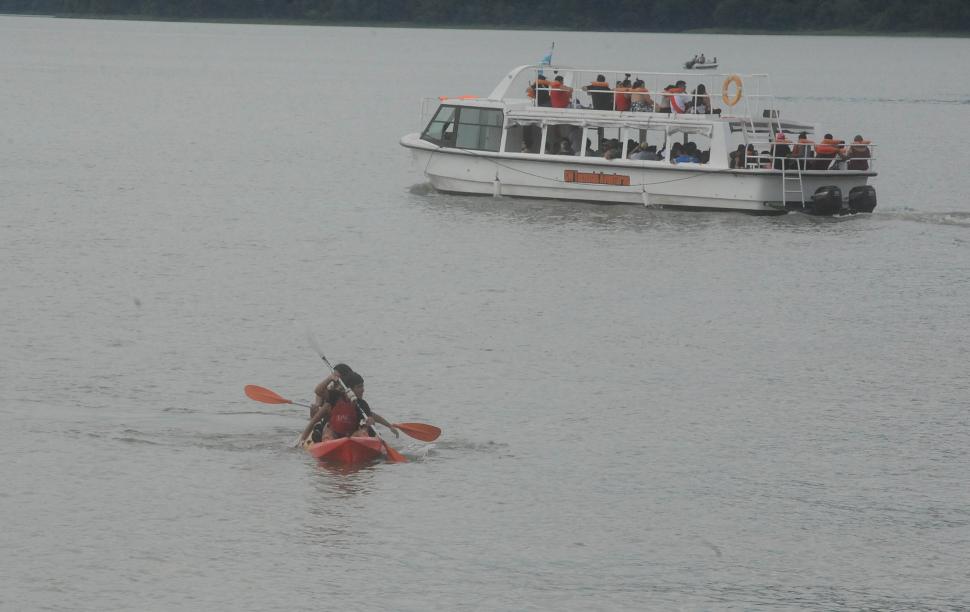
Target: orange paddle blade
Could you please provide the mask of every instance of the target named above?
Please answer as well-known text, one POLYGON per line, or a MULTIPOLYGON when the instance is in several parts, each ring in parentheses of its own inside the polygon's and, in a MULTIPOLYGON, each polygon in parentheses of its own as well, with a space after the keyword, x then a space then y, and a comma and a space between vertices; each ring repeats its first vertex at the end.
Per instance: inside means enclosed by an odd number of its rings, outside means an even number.
POLYGON ((406 457, 399 452, 394 449, 389 445, 382 438, 381 441, 387 453, 388 459, 393 462, 405 462, 407 461, 406 457))
POLYGON ((420 423, 394 423, 393 425, 411 437, 427 442, 431 442, 437 439, 442 434, 441 429, 432 425, 420 423))
POLYGON ((250 398, 256 401, 271 404, 292 404, 293 402, 280 396, 274 392, 266 388, 254 385, 246 385, 244 389, 245 394, 250 398))

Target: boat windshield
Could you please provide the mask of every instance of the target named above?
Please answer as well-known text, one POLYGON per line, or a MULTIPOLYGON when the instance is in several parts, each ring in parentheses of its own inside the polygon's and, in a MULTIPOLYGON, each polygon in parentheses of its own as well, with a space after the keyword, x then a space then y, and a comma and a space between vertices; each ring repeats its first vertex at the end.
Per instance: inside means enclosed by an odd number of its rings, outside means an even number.
POLYGON ((452 147, 470 150, 491 151, 499 152, 503 127, 503 112, 499 109, 442 105, 438 110, 422 134, 421 138, 443 147, 452 147))

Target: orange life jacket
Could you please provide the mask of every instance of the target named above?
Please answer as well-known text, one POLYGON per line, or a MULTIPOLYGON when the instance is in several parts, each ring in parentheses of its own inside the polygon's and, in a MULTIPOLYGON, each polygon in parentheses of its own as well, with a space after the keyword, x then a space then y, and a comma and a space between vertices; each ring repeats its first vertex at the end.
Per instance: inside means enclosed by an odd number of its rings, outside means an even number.
POLYGON ((550 83, 551 90, 550 95, 551 106, 555 108, 567 108, 569 105, 572 89, 567 87, 558 81, 554 81, 550 83))
POLYGON ((792 155, 798 157, 805 156, 809 150, 811 150, 810 145, 814 145, 813 141, 807 138, 799 138, 796 145, 792 148, 792 155))
POLYGON ((816 154, 827 156, 836 154, 839 152, 842 142, 836 139, 823 138, 817 146, 816 144, 816 154))
POLYGON ((329 419, 329 423, 332 430, 337 434, 344 436, 350 435, 359 428, 360 416, 356 407, 345 397, 341 397, 332 408, 329 419))
POLYGON ((618 111, 628 111, 630 108, 630 99, 629 88, 622 86, 618 86, 615 88, 614 99, 614 108, 618 111))
MULTIPOLYGON (((535 82, 531 83, 527 89, 527 94, 529 98, 533 98, 536 96, 536 92, 537 88, 546 89, 550 87, 552 82, 544 79, 537 79, 535 82)), ((549 93, 548 91, 544 91, 545 94, 549 93)))

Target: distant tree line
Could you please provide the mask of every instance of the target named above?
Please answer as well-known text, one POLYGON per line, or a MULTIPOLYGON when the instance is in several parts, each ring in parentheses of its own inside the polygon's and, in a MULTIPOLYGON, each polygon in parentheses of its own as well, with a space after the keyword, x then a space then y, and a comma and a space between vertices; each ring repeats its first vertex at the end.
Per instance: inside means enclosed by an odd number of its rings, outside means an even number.
POLYGON ((408 24, 422 26, 461 26, 659 32, 673 32, 702 29, 745 30, 777 32, 843 30, 882 32, 970 32, 970 0, 689 0, 683 3, 672 0, 217 0, 0 0, 0 12, 100 16, 133 16, 164 19, 278 20, 335 23, 408 24))

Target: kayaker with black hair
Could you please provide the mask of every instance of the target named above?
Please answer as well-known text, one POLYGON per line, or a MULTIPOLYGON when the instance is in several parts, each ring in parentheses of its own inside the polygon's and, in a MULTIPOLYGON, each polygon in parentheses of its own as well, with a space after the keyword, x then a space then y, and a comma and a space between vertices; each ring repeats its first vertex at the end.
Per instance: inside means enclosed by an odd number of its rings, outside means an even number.
POLYGON ((363 398, 364 390, 364 378, 344 364, 339 364, 334 368, 335 372, 319 384, 316 391, 318 399, 322 399, 299 439, 300 444, 309 439, 315 442, 344 437, 373 436, 372 425, 376 422, 388 428, 399 438, 399 433, 396 427, 372 410, 363 398), (345 392, 338 379, 349 388, 349 392, 345 392), (338 369, 342 365, 346 366, 346 370, 338 369), (363 416, 364 424, 360 424, 363 416))
POLYGON ((338 363, 333 367, 333 372, 317 385, 314 391, 315 398, 309 409, 309 417, 312 418, 320 407, 325 401, 332 387, 339 387, 339 380, 353 373, 352 367, 344 363, 338 363))

